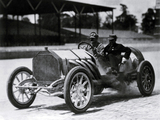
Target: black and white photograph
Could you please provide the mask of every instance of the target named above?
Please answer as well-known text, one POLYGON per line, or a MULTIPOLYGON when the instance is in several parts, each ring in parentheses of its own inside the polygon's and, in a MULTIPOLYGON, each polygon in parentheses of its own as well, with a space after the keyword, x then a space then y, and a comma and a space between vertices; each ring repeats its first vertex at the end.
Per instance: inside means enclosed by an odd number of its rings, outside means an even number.
POLYGON ((0 120, 160 120, 160 29, 160 0, 0 0, 0 120))

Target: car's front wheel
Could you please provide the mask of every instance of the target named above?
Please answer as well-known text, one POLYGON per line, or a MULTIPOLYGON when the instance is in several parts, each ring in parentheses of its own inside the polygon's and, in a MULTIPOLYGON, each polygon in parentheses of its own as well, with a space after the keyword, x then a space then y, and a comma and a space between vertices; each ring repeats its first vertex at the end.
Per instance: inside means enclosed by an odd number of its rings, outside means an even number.
POLYGON ((14 70, 9 78, 8 82, 7 83, 7 92, 8 98, 12 104, 13 105, 18 108, 20 109, 24 108, 28 108, 33 102, 35 100, 36 94, 32 94, 32 89, 27 88, 23 88, 23 86, 32 86, 34 81, 32 79, 28 79, 31 77, 32 73, 33 72, 29 69, 25 67, 20 67, 14 70), (22 88, 18 88, 18 86, 22 86, 22 88), (23 83, 23 81, 25 81, 26 79, 27 81, 23 83))
POLYGON ((71 110, 72 112, 76 113, 80 113, 84 112, 88 109, 90 104, 92 100, 93 94, 93 86, 90 75, 89 74, 85 68, 81 67, 78 66, 71 69, 69 73, 67 75, 65 80, 64 89, 64 96, 66 103, 71 110))

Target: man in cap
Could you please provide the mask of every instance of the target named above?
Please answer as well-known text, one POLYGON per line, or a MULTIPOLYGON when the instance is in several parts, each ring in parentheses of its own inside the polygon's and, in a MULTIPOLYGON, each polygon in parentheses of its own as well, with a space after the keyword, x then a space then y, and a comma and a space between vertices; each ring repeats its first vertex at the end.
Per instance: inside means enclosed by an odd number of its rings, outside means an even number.
POLYGON ((109 59, 111 66, 111 71, 108 71, 109 74, 110 72, 115 75, 117 75, 118 71, 119 71, 118 66, 121 62, 123 58, 123 61, 126 61, 127 58, 128 60, 131 53, 131 49, 127 47, 126 47, 121 44, 116 43, 117 37, 115 34, 110 34, 108 40, 109 38, 109 43, 104 49, 104 56, 107 56, 108 60, 109 59), (122 52, 126 53, 123 55, 121 55, 122 52))
POLYGON ((98 43, 98 36, 99 38, 98 34, 94 33, 96 32, 91 32, 90 35, 91 44, 93 47, 93 54, 97 55, 95 54, 99 53, 98 54, 102 53, 100 52, 103 51, 104 47, 99 41, 98 43))
POLYGON ((98 36, 99 38, 98 34, 94 33, 96 32, 91 32, 90 34, 90 38, 92 46, 95 47, 99 47, 97 46, 101 43, 98 42, 98 36))

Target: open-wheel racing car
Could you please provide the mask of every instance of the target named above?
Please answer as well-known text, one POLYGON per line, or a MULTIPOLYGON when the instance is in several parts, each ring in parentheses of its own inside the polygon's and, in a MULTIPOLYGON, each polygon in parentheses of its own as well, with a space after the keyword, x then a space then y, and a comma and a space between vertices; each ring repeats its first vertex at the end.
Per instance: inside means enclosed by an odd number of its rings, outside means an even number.
POLYGON ((92 101, 93 95, 100 94, 103 90, 105 88, 111 87, 117 89, 121 89, 123 84, 128 85, 135 81, 136 81, 140 92, 142 95, 147 96, 151 94, 154 88, 155 81, 155 77, 154 70, 150 62, 145 60, 141 52, 135 48, 131 48, 133 57, 132 57, 127 61, 123 63, 120 63, 119 68, 119 75, 106 74, 106 70, 109 66, 109 65, 102 55, 96 56, 92 54, 92 45, 86 42, 82 42, 78 44, 78 49, 68 50, 51 50, 47 49, 44 51, 40 51, 33 59, 33 72, 26 67, 19 67, 13 71, 9 78, 7 85, 7 92, 9 100, 14 106, 20 109, 24 108, 28 108, 34 101, 37 93, 42 92, 51 96, 58 96, 64 98, 67 105, 73 113, 81 113, 86 111, 89 107, 92 101))

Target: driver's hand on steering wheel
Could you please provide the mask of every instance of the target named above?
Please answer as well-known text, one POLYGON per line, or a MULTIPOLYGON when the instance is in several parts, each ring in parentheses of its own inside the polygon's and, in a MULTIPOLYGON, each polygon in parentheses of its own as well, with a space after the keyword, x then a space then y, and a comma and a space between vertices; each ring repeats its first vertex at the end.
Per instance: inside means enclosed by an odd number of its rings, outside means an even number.
POLYGON ((94 48, 92 49, 95 54, 97 50, 97 48, 96 47, 92 47, 94 48))
POLYGON ((93 50, 96 50, 98 48, 94 47, 93 46, 93 50))

